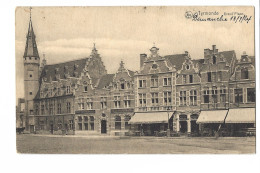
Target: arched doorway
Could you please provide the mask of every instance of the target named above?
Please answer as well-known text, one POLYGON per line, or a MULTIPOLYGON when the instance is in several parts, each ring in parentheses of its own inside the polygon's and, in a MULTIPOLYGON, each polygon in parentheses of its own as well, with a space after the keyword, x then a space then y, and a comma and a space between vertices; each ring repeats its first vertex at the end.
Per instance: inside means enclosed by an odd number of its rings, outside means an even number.
POLYGON ((107 121, 105 120, 101 120, 101 133, 103 134, 107 133, 107 121))

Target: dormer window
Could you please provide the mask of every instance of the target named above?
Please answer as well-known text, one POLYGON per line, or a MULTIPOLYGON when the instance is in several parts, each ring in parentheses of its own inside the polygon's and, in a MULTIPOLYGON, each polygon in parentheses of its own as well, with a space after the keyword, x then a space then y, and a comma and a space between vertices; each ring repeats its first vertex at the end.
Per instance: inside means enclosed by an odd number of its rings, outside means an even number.
POLYGON ((246 68, 242 68, 241 71, 241 79, 248 79, 249 78, 248 73, 248 69, 246 68))
POLYGON ((121 89, 125 89, 125 84, 123 83, 121 83, 121 89))
POLYGON ((88 87, 86 86, 84 86, 84 92, 87 92, 88 91, 88 87))
POLYGON ((152 67, 153 69, 157 69, 158 65, 157 67, 157 64, 153 64, 152 67))
POLYGON ((189 70, 190 68, 190 66, 188 65, 186 65, 186 69, 189 70))

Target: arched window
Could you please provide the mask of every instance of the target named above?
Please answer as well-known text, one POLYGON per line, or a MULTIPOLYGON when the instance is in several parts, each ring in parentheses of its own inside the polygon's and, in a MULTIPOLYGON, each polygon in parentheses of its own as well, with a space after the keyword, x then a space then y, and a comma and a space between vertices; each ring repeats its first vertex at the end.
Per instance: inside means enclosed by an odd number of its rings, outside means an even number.
POLYGON ((129 130, 130 128, 130 124, 128 123, 131 118, 129 115, 125 115, 124 119, 125 123, 125 130, 129 130))
POLYGON ((248 79, 248 69, 246 68, 242 68, 241 71, 241 79, 248 79))
POLYGON ((121 117, 119 116, 115 116, 115 129, 117 130, 121 130, 121 117))
POLYGON ((90 130, 94 130, 94 117, 92 116, 90 116, 90 124, 89 122, 90 126, 90 130))
POLYGON ((217 56, 213 55, 213 64, 216 64, 216 57, 217 56))

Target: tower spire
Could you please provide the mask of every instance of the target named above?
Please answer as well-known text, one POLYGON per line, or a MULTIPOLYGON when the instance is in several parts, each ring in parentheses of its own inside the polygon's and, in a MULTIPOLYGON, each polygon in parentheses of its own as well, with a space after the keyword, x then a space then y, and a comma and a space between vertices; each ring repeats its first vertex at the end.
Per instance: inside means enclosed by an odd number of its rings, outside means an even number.
POLYGON ((36 37, 34 33, 33 28, 31 17, 31 9, 32 9, 30 6, 30 19, 29 23, 28 32, 26 38, 27 38, 26 41, 26 45, 24 55, 24 57, 39 57, 36 41, 36 37))

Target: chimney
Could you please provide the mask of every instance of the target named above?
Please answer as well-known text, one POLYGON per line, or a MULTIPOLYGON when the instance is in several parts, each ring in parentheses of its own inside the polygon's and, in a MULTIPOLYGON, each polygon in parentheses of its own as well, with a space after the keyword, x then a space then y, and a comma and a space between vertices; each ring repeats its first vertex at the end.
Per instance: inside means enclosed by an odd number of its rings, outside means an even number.
POLYGON ((212 45, 212 52, 214 53, 218 53, 218 49, 216 49, 216 45, 212 45))
POLYGON ((147 56, 147 54, 140 54, 140 68, 142 68, 145 60, 146 60, 147 56))

